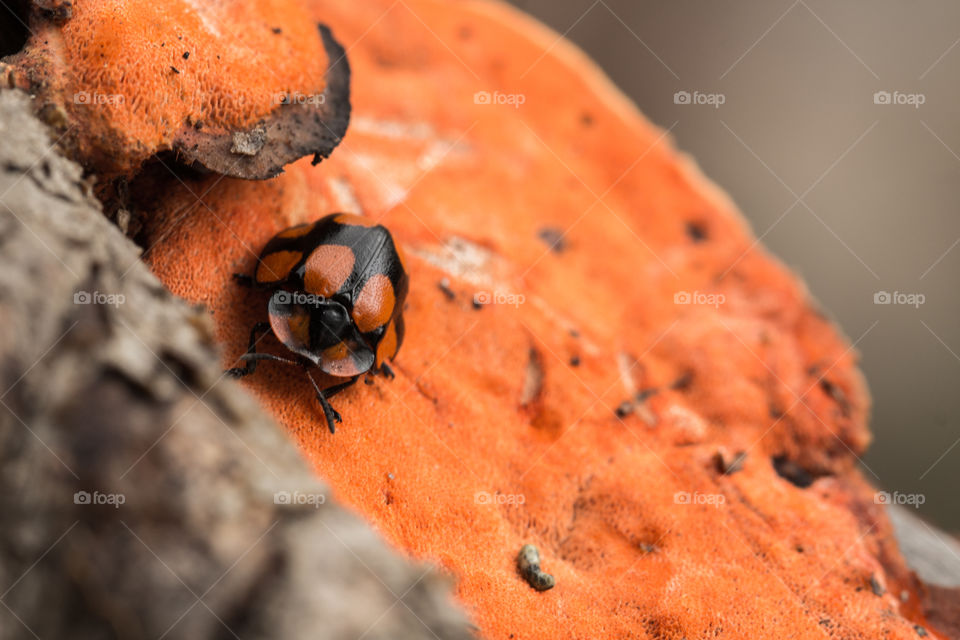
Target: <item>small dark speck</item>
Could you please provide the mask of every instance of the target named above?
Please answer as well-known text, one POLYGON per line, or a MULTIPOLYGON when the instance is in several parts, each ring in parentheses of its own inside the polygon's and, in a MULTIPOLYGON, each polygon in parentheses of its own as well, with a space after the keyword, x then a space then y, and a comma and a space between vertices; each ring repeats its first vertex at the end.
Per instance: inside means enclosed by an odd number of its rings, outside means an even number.
POLYGON ((883 596, 886 592, 883 586, 882 586, 874 575, 871 575, 870 580, 870 586, 873 593, 877 596, 883 596))
POLYGON ((165 47, 165 42, 162 42, 160 46, 163 47, 165 47))
POLYGON ((190 53, 189 51, 185 51, 182 56, 184 60, 185 60, 189 59, 190 53))
POLYGON ((194 128, 199 131, 200 130, 203 128, 203 123, 202 121, 198 121, 194 124, 194 128))
POLYGON ((693 373, 688 371, 681 376, 671 384, 671 389, 680 391, 684 391, 690 388, 693 378, 693 373))
POLYGON ((702 223, 690 221, 686 225, 686 232, 687 234, 693 242, 697 243, 705 241, 708 237, 707 231, 705 227, 702 223))
POLYGON ((483 304, 475 297, 472 301, 472 305, 473 309, 478 310, 482 309, 483 308, 483 304))
POLYGON ((454 291, 450 287, 450 283, 447 278, 443 278, 438 282, 438 287, 444 295, 448 300, 454 300, 456 296, 454 291))
POLYGON ((176 67, 172 66, 170 66, 171 71, 175 73, 176 74, 180 74, 180 72, 176 67))
POLYGON ((615 409, 615 413, 618 418, 623 418, 629 415, 635 410, 634 404, 628 401, 624 401, 615 409))
POLYGON ((458 33, 458 37, 463 40, 467 40, 473 37, 473 29, 468 25, 464 25, 459 28, 458 33))
POLYGON ((795 462, 789 459, 785 456, 778 456, 773 459, 773 465, 777 474, 790 482, 794 485, 800 488, 806 488, 812 485, 814 481, 814 476, 808 471, 795 462))
POLYGON ((594 118, 590 113, 584 112, 580 117, 581 124, 585 127, 591 127, 594 123, 594 118))
POLYGON ((573 367, 578 367, 581 363, 580 357, 576 355, 575 355, 570 358, 570 365, 573 367))
POLYGON ((731 456, 724 452, 718 451, 715 455, 714 460, 718 471, 725 475, 731 475, 742 470, 747 457, 746 452, 740 451, 731 456))
POLYGON ((926 637, 929 635, 928 634, 924 627, 923 627, 919 625, 914 625, 914 629, 919 637, 926 637))
POLYGON ((838 404, 844 417, 848 417, 850 413, 850 405, 842 389, 825 378, 822 378, 819 383, 820 386, 823 391, 838 404))
POLYGON ((282 33, 282 28, 278 27, 274 27, 271 29, 272 33, 273 33, 278 35, 282 33))
POLYGON ((553 227, 546 227, 538 230, 538 237, 547 244, 550 249, 556 253, 562 253, 567 247, 563 231, 553 227))
POLYGON ((645 402, 646 400, 659 392, 659 388, 651 387, 638 390, 635 395, 636 402, 645 402))
POLYGON ((574 329, 569 329, 569 335, 574 338, 579 338, 580 334, 578 330, 574 329))

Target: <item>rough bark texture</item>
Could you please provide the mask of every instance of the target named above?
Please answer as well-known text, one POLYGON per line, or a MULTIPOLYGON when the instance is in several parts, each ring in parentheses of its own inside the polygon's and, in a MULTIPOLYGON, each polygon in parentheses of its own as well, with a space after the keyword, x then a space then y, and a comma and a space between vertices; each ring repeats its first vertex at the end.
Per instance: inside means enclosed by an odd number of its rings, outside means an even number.
POLYGON ((429 567, 412 565, 388 549, 368 526, 336 504, 281 431, 232 383, 223 383, 204 313, 173 298, 139 261, 138 249, 103 217, 76 165, 56 155, 42 125, 30 114, 29 100, 17 91, 0 92, 0 322, 0 573, 0 638, 79 638, 465 638, 470 636, 464 617, 449 601, 449 586, 429 567))

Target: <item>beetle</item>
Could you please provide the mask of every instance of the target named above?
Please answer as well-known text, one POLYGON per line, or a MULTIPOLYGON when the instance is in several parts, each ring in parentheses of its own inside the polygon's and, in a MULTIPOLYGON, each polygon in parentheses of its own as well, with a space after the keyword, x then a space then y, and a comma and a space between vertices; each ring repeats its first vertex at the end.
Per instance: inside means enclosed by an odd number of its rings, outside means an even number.
POLYGON ((329 398, 352 385, 363 374, 380 374, 392 379, 395 375, 387 362, 395 357, 402 343, 405 331, 402 310, 410 286, 402 252, 387 228, 359 215, 335 212, 314 222, 294 226, 277 233, 263 248, 253 275, 233 274, 239 283, 257 290, 272 291, 268 306, 268 322, 258 322, 251 330, 247 352, 240 358, 246 364, 226 370, 227 374, 237 378, 252 374, 260 360, 269 360, 303 367, 321 405, 331 434, 342 418, 329 402, 329 398), (268 330, 293 354, 292 358, 256 352, 258 336, 268 330), (342 381, 322 390, 311 374, 313 367, 342 381))

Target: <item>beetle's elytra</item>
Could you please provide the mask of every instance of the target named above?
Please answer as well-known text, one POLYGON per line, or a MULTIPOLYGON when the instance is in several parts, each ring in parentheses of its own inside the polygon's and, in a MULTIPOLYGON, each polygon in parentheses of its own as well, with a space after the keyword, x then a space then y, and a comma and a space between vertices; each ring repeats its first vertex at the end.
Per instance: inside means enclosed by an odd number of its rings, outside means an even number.
POLYGON ((292 227, 278 233, 264 246, 253 275, 236 275, 237 280, 256 289, 273 291, 268 307, 268 322, 259 322, 252 328, 248 350, 241 358, 246 366, 228 369, 230 375, 240 377, 253 373, 259 360, 271 360, 304 367, 323 409, 331 434, 342 417, 330 405, 328 399, 367 373, 394 376, 386 360, 393 360, 405 337, 402 310, 408 290, 408 277, 401 252, 386 228, 358 215, 340 213, 326 216, 315 222, 292 227), (291 358, 256 352, 257 335, 268 329, 293 354, 291 358), (313 367, 346 381, 321 390, 310 373, 313 367))

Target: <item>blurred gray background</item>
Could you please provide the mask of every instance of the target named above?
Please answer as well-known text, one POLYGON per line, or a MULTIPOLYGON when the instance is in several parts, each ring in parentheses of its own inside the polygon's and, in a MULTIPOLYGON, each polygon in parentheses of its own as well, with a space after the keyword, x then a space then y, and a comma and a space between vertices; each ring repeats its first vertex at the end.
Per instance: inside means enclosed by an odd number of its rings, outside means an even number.
POLYGON ((768 248, 804 278, 812 292, 857 345, 873 396, 873 445, 863 460, 864 474, 886 491, 923 495, 921 514, 953 532, 960 531, 960 351, 960 120, 960 84, 960 4, 955 0, 830 2, 826 0, 753 0, 652 2, 632 0, 512 0, 586 50, 655 123, 671 130, 679 147, 695 156, 705 173, 730 193, 768 248), (723 95, 723 105, 675 104, 674 94, 681 91, 723 95), (923 304, 874 304, 879 291, 924 295, 923 304))

